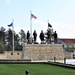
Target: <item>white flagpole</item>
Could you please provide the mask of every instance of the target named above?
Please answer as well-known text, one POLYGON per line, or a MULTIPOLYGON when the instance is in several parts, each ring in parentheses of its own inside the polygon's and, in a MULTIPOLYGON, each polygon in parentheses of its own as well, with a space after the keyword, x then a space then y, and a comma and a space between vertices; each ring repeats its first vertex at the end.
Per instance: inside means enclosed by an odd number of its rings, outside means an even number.
POLYGON ((32 42, 32 17, 31 16, 32 12, 30 10, 30 31, 31 37, 30 35, 31 39, 31 44, 32 42))
MULTIPOLYGON (((14 26, 12 26, 12 38, 13 48, 13 52, 14 50, 14 26)), ((13 18, 12 20, 12 24, 14 22, 13 18)))
MULTIPOLYGON (((47 22, 47 26, 49 22, 49 21, 48 19, 47 22)), ((49 27, 48 26, 48 28, 49 28, 49 27)))

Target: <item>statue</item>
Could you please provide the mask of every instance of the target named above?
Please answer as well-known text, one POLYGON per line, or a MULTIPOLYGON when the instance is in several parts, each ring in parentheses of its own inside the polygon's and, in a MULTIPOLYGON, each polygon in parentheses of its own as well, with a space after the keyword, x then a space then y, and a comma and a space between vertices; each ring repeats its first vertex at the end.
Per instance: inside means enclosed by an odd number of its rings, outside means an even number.
POLYGON ((48 27, 46 34, 45 32, 46 38, 45 36, 46 40, 46 43, 49 44, 51 43, 52 31, 51 30, 53 29, 49 28, 48 27))
POLYGON ((54 43, 57 43, 57 36, 58 38, 56 31, 54 33, 54 43))
POLYGON ((44 43, 44 34, 42 29, 40 35, 41 36, 39 36, 42 44, 43 41, 44 43))
POLYGON ((47 45, 48 44, 50 44, 54 43, 54 35, 53 28, 52 27, 48 27, 47 32, 45 34, 46 38, 45 36, 46 40, 47 45))
POLYGON ((31 42, 29 41, 30 39, 30 34, 28 30, 27 35, 27 43, 31 42))
POLYGON ((36 42, 37 36, 36 30, 34 30, 33 34, 34 42, 36 42))
POLYGON ((45 42, 50 43, 51 39, 50 41, 51 34, 51 30, 49 30, 51 29, 47 30, 47 34, 46 32, 47 38, 46 37, 47 41, 45 42))

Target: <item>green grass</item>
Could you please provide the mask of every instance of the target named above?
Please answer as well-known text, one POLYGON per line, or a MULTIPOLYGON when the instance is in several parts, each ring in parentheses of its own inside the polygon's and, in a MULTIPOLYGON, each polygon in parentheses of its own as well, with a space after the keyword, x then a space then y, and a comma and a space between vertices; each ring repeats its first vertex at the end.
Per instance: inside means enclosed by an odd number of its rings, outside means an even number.
POLYGON ((75 75, 75 70, 73 69, 65 68, 57 66, 50 65, 46 64, 0 64, 0 75, 25 75, 25 71, 28 70, 29 71, 29 75, 75 75))

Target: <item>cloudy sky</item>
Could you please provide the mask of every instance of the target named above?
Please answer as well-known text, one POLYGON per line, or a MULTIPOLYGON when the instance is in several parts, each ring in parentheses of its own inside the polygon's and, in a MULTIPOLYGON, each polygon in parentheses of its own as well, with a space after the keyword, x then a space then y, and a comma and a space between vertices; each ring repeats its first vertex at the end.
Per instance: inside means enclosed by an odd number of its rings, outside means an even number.
POLYGON ((7 30, 8 28, 8 26, 6 26, 12 22, 12 19, 14 19, 14 30, 18 33, 22 28, 26 33, 29 29, 30 31, 30 9, 34 15, 38 17, 37 18, 36 20, 34 19, 32 19, 32 33, 35 29, 37 32, 39 37, 40 30, 41 31, 42 29, 45 33, 46 31, 48 26, 47 24, 49 20, 49 22, 52 26, 55 32, 56 30, 58 34, 59 39, 60 38, 75 38, 75 0, 0 0, 0 27, 2 26, 6 28, 7 30))

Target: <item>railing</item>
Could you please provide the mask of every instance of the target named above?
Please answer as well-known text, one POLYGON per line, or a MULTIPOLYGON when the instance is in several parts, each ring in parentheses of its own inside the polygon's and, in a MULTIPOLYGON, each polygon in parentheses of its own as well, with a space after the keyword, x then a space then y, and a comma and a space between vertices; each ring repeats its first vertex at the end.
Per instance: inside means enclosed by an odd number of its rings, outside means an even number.
POLYGON ((27 62, 31 62, 31 59, 0 59, 0 63, 22 63, 27 62))

